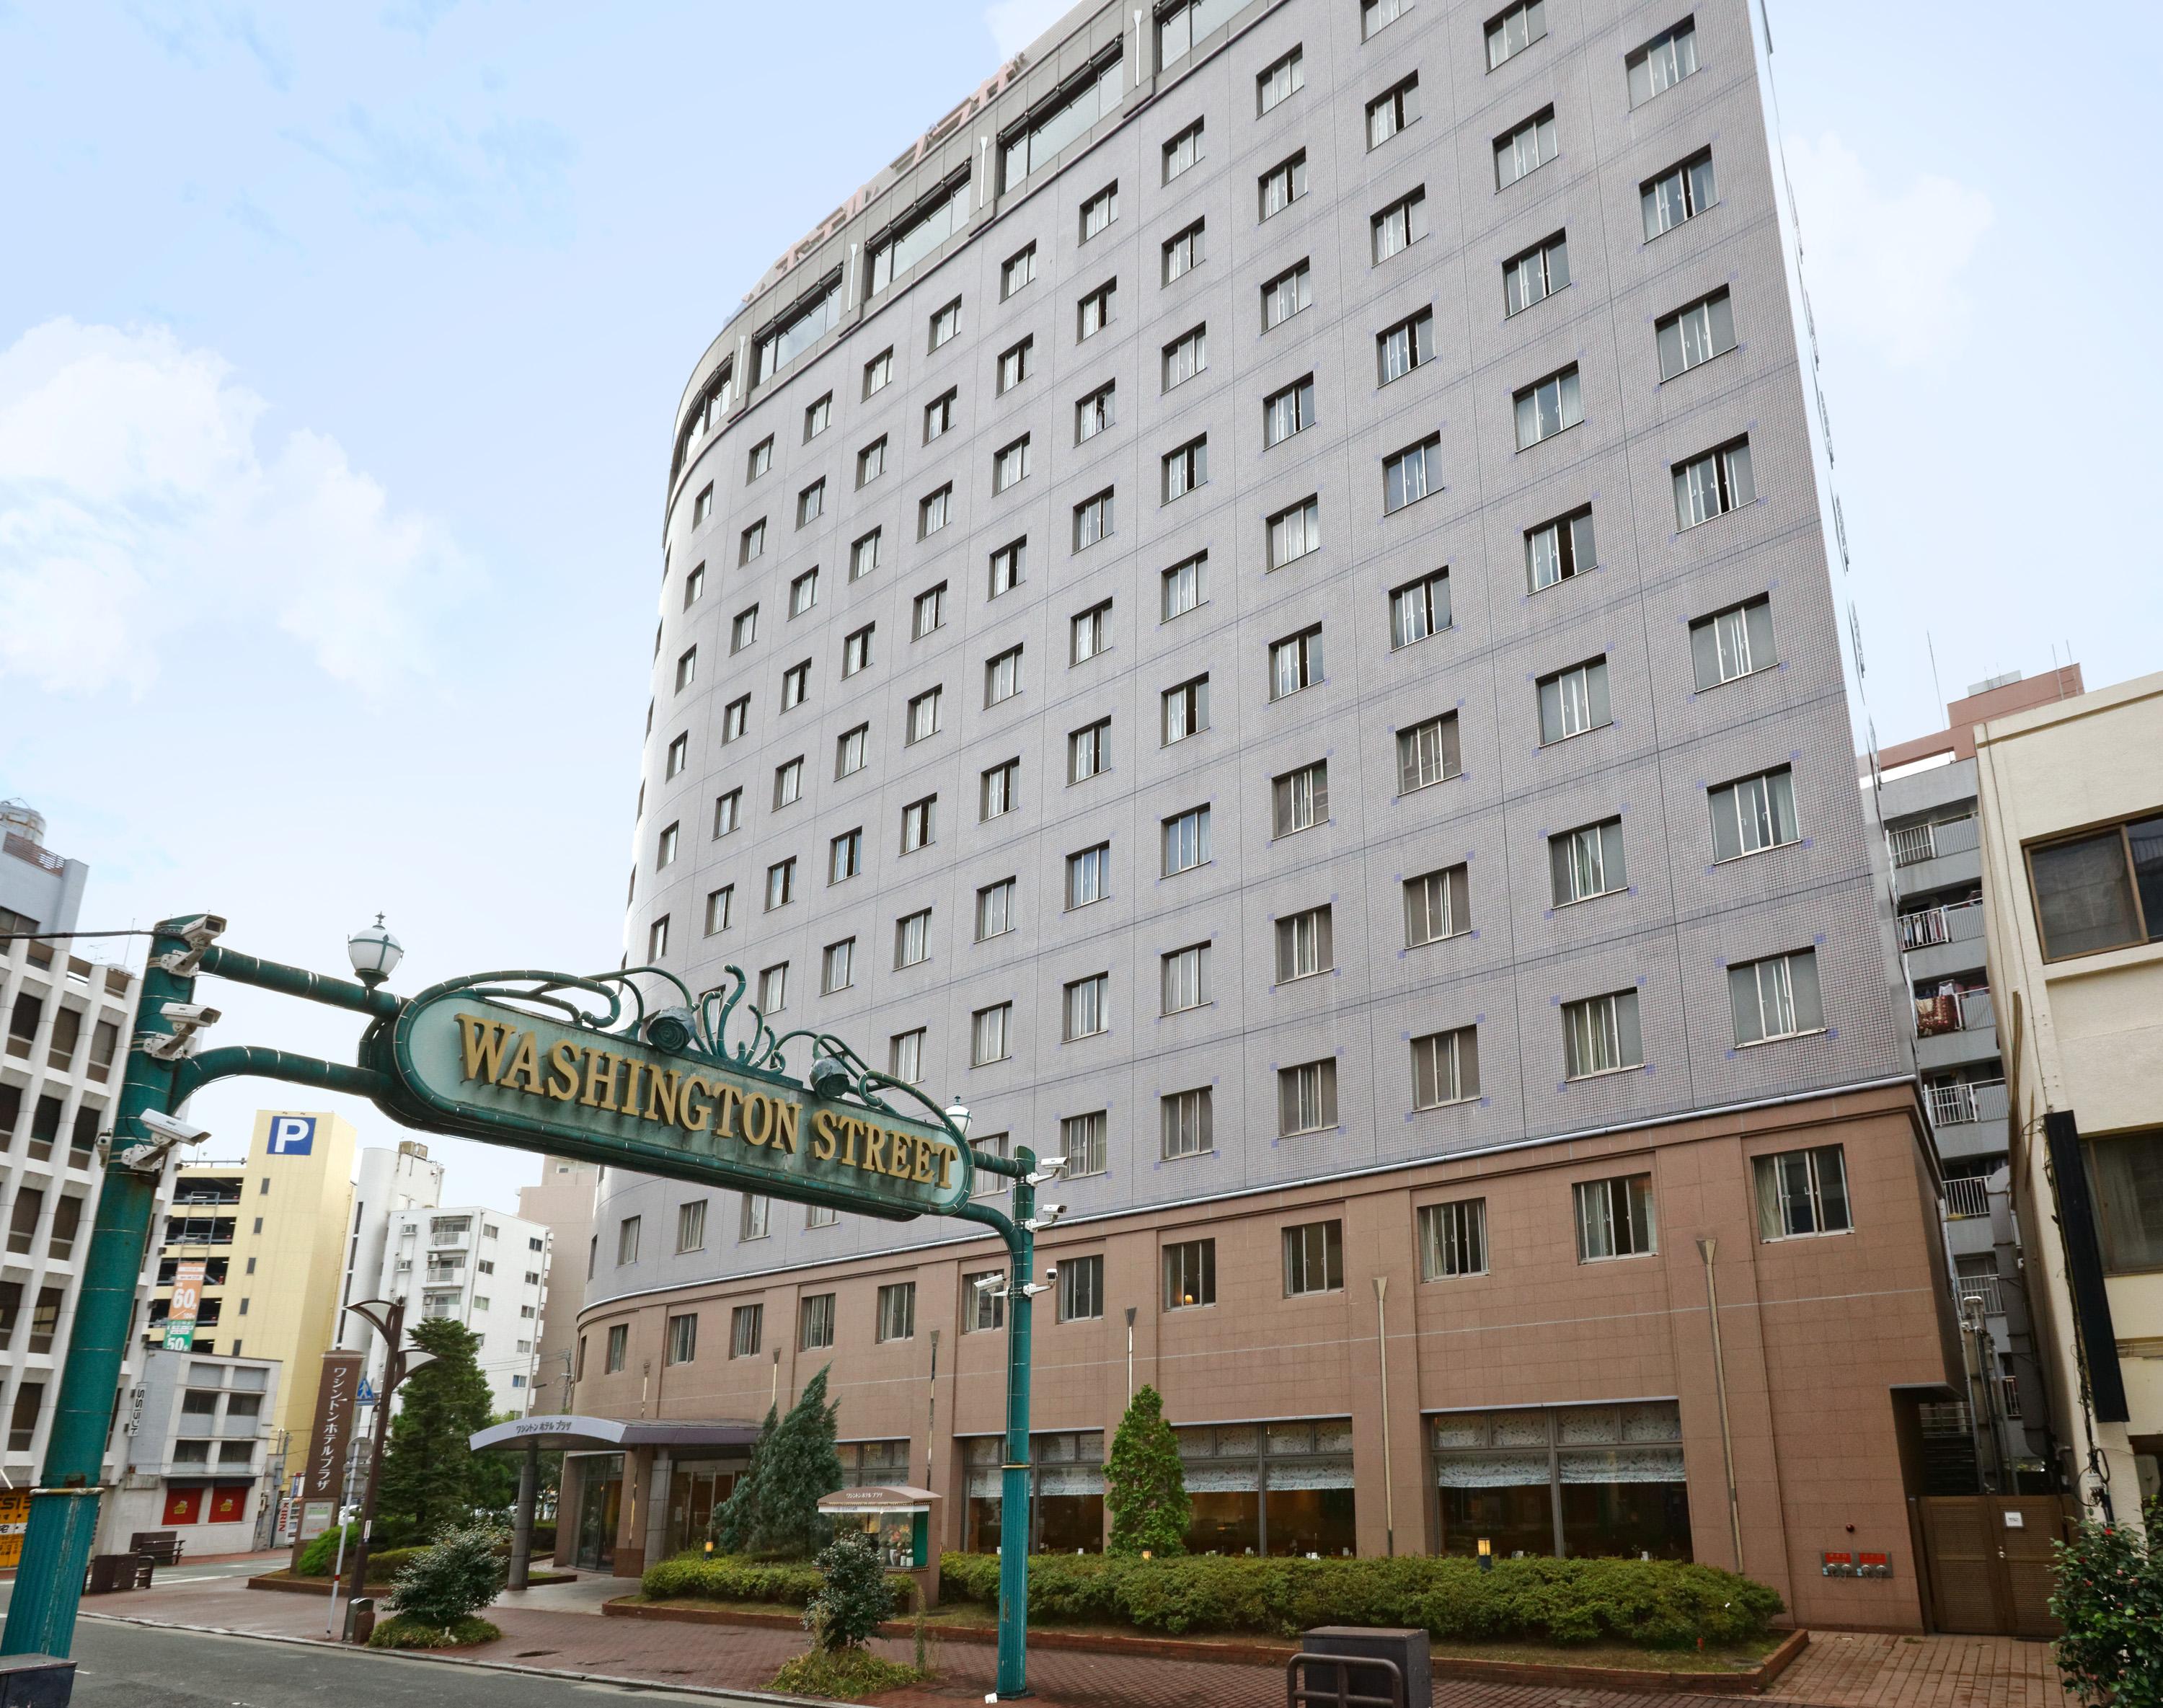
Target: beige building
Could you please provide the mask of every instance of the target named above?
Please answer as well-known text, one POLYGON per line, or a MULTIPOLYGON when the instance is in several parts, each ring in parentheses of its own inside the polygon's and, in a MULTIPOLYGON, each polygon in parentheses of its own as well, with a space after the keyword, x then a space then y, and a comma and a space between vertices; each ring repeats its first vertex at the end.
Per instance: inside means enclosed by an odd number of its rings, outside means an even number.
POLYGON ((284 1366, 270 1424, 272 1440, 287 1430, 305 1435, 313 1420, 321 1356, 334 1343, 353 1191, 355 1129, 334 1113, 259 1110, 244 1161, 194 1163, 179 1169, 160 1249, 148 1339, 161 1344, 175 1270, 185 1259, 205 1260, 205 1283, 191 1350, 280 1361, 284 1366))
POLYGON ((2137 1523, 2140 1498, 2155 1495, 2163 1441, 2163 673, 1994 719, 1976 732, 1990 986, 1995 993, 2009 1110, 2009 1166, 2014 1202, 2027 1234, 2026 1279, 2062 1470, 2090 1509, 2137 1523))
POLYGON ((549 1232, 550 1261, 547 1268, 541 1328, 533 1349, 531 1412, 567 1412, 573 1408, 573 1350, 591 1249, 595 1190, 600 1171, 592 1165, 547 1155, 540 1183, 518 1189, 518 1215, 522 1220, 543 1225, 549 1232))

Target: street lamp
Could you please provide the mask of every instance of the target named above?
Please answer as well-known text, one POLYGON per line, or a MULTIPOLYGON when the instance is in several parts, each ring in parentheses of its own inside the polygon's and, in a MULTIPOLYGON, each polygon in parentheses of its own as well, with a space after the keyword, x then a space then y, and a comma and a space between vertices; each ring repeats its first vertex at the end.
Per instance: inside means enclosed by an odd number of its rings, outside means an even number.
MULTIPOLYGON (((436 1355, 421 1349, 404 1347, 405 1304, 401 1300, 364 1300, 347 1307, 385 1340, 387 1349, 382 1383, 377 1392, 368 1473, 359 1516, 360 1533, 354 1556, 352 1583, 364 1594, 371 1532, 393 1396, 400 1385, 411 1374, 435 1360, 436 1355)), ((397 948, 393 940, 391 961, 395 963, 397 948)))
POLYGON ((350 963, 361 982, 372 990, 392 975, 403 956, 402 945, 384 927, 384 915, 379 912, 374 924, 348 936, 347 948, 350 963))
POLYGON ((958 1100, 942 1113, 955 1131, 966 1140, 967 1136, 972 1113, 958 1100))

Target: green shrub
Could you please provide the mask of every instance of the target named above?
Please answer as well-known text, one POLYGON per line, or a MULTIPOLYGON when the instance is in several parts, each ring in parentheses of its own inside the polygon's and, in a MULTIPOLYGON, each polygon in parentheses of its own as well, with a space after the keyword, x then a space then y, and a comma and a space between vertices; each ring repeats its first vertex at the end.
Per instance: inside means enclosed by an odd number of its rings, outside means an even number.
MULTIPOLYGON (((302 1550, 296 1574, 327 1578, 332 1576, 338 1561, 338 1532, 335 1528, 312 1540, 302 1550)), ((376 1545, 372 1548, 368 1565, 368 1580, 369 1583, 389 1582, 424 1548, 413 1547, 390 1547, 383 1545, 380 1525, 376 1545)), ((346 1527, 347 1538, 343 1560, 349 1569, 358 1541, 359 1525, 351 1523, 346 1527)))
POLYGON ((2056 1544, 2057 1581, 2050 1607, 2066 1629, 2056 1645, 2058 1666, 2067 1686, 2082 1703, 2121 1708, 2157 1708, 2163 1704, 2163 1553, 2155 1551, 2158 1524, 2163 1524, 2163 1503, 2149 1506, 2147 1541, 2125 1527, 2083 1522, 2071 1544, 2056 1544))
POLYGON ((806 1604, 804 1622, 820 1648, 831 1651, 860 1648, 895 1611, 896 1599, 883 1570, 876 1542, 864 1532, 842 1532, 819 1553, 816 1563, 823 1580, 820 1588, 806 1604))
POLYGON ((885 1659, 862 1648, 830 1651, 816 1648, 785 1663, 770 1682, 767 1689, 785 1695, 855 1700, 925 1680, 927 1674, 917 1669, 885 1659))
POLYGON ((444 1528, 432 1548, 415 1551, 396 1578, 388 1604, 390 1611, 403 1620, 451 1630, 494 1601, 505 1583, 505 1565, 493 1551, 498 1532, 490 1525, 471 1525, 444 1528))
MULTIPOLYGON (((1484 1574, 1472 1560, 1455 1559, 1317 1559, 1201 1556, 1152 1560, 1041 1554, 1029 1559, 1029 1612, 1043 1622, 1123 1625, 1151 1632, 1292 1634, 1322 1624, 1423 1627, 1440 1641, 1530 1641, 1564 1646, 1608 1640, 1652 1649, 1729 1644, 1762 1636, 1783 1605, 1772 1589, 1715 1567, 1668 1562, 1597 1559, 1499 1560, 1484 1574)), ((999 1561, 995 1556, 949 1554, 942 1558, 943 1590, 951 1600, 998 1605, 999 1561)))
MULTIPOLYGON (((822 1586, 823 1579, 816 1565, 809 1562, 758 1560, 729 1555, 684 1553, 647 1568, 642 1579, 642 1594, 649 1600, 685 1598, 759 1603, 799 1608, 805 1606, 822 1586)), ((898 1607, 907 1608, 914 1599, 914 1581, 898 1574, 888 1580, 898 1607)))
POLYGON ((371 1553, 368 1562, 367 1580, 369 1584, 392 1582, 408 1566, 429 1551, 425 1548, 401 1548, 371 1553))
POLYGON ((369 1638, 370 1648, 432 1649, 476 1645, 499 1640, 503 1633, 491 1622, 478 1616, 464 1617, 448 1627, 440 1627, 414 1618, 395 1616, 377 1623, 369 1638))

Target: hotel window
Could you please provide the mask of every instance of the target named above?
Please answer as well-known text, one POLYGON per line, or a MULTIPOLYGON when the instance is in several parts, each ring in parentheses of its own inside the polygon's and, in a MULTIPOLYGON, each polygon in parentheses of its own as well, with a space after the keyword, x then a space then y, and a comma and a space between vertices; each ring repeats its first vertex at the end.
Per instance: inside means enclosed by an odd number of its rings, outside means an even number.
POLYGON ((1016 880, 1010 878, 982 887, 977 892, 976 938, 978 941, 987 940, 1013 930, 1016 921, 1016 880))
POLYGON ((773 436, 769 434, 752 448, 747 458, 746 485, 754 481, 770 470, 772 463, 773 436))
POLYGON ((739 558, 740 564, 747 563, 763 555, 766 528, 765 518, 761 518, 744 529, 740 536, 739 558))
POLYGON ((1566 234, 1559 233, 1505 263, 1506 317, 1516 315, 1566 286, 1569 282, 1566 234))
POLYGON ((1422 1281, 1485 1273, 1487 1267, 1485 1199, 1474 1199, 1419 1207, 1417 1218, 1422 1281))
POLYGON ((1019 585, 1024 577, 1027 542, 1024 537, 992 552, 988 559, 988 597, 994 599, 1019 585))
POLYGON ((1162 388, 1166 393, 1207 369, 1206 327, 1197 327, 1164 347, 1161 354, 1162 388))
POLYGON ((1168 746, 1208 729, 1208 677, 1206 673, 1165 691, 1161 696, 1161 745, 1168 746))
POLYGON ((1566 1077, 1574 1080, 1643 1066, 1637 992, 1633 988, 1563 1003, 1561 1009, 1565 1038, 1566 1077))
MULTIPOLYGON (((972 1138, 970 1142, 973 1154, 980 1159, 988 1157, 1008 1160, 1011 1152, 1010 1136, 1007 1132, 972 1138)), ((974 1171, 972 1197, 999 1197, 1008 1190, 1008 1178, 979 1166, 974 1171)))
POLYGON ((993 494, 1003 493, 1029 476, 1031 466, 1031 443, 1029 436, 1025 435, 994 453, 993 494))
POLYGON ((823 478, 815 481, 799 492, 797 506, 797 527, 803 527, 823 514, 825 483, 823 478))
POLYGON ((1118 211, 1118 185, 1115 181, 1084 201, 1080 208, 1080 241, 1085 244, 1102 233, 1116 220, 1118 211))
POLYGON ((980 821, 987 821, 1014 810, 1018 805, 1019 759, 1016 758, 983 770, 980 774, 980 821))
POLYGON ((1418 97, 1418 78, 1416 73, 1366 104, 1367 146, 1370 150, 1380 145, 1420 117, 1418 97))
POLYGON ((736 1359, 757 1357, 762 1350, 763 1307, 762 1302, 735 1307, 731 1312, 731 1357, 736 1359))
POLYGON ((771 865, 767 869, 765 905, 767 911, 775 910, 793 902, 794 899, 795 861, 793 857, 771 865))
POLYGON ((1403 885, 1407 947, 1417 947, 1463 934, 1470 929, 1469 893, 1469 865, 1461 864, 1406 880, 1403 885))
POLYGON ((1104 1174, 1108 1170, 1107 1112, 1102 1110, 1063 1118, 1059 1126, 1061 1151, 1067 1160, 1066 1175, 1070 1178, 1104 1174))
POLYGON ((624 1370, 627 1362, 628 1325, 621 1323, 610 1326, 605 1345, 605 1373, 619 1373, 624 1370))
POLYGON ((1272 448, 1314 424, 1313 376, 1311 373, 1265 399, 1265 448, 1272 448))
POLYGON ((1511 133, 1494 141, 1496 190, 1505 189, 1553 159, 1558 152, 1553 109, 1549 107, 1531 118, 1511 133))
POLYGON ((968 174, 966 167, 909 211, 871 245, 870 294, 875 296, 889 287, 896 277, 909 270, 967 222, 969 209, 968 174))
POLYGON ((1322 631, 1319 624, 1312 628, 1271 644, 1269 649, 1270 697, 1274 702, 1309 688, 1322 680, 1322 631))
POLYGON ((1117 284, 1113 279, 1080 298, 1077 304, 1077 342, 1085 341, 1102 329, 1113 319, 1117 284))
POLYGON ((1203 119, 1196 119, 1162 146, 1162 181, 1168 183, 1188 170, 1202 158, 1202 142, 1205 126, 1203 119))
POLYGON ((830 1349, 834 1343, 835 1295, 830 1292, 805 1297, 799 1302, 799 1349, 804 1350, 830 1349))
POLYGON ((664 780, 673 778, 684 770, 688 758, 688 731, 672 739, 666 752, 664 764, 664 780))
POLYGON ((952 518, 953 488, 950 482, 920 500, 919 508, 919 538, 924 539, 944 529, 952 518))
MULTIPOLYGON (((808 443, 825 432, 831 422, 832 394, 829 392, 820 396, 806 407, 804 413, 804 440, 808 443)), ((866 395, 878 388, 867 384, 866 395)), ((877 364, 867 367, 867 381, 872 367, 877 364)), ((890 350, 885 358, 890 361, 890 350)))
POLYGON ((663 914, 649 925, 647 957, 648 963, 657 963, 665 958, 668 945, 669 916, 663 914))
POLYGON ((1161 247, 1163 282, 1168 286, 1191 270, 1205 259, 1203 245, 1205 222, 1198 220, 1165 241, 1161 247))
POLYGON ((1652 1254, 1657 1251, 1655 1219, 1650 1174, 1579 1182, 1574 1185, 1579 1261, 1583 1262, 1652 1254))
POLYGON ((924 1077, 923 1056, 925 1032, 920 1028, 894 1035, 890 1039, 889 1071, 893 1077, 905 1083, 919 1083, 924 1077))
POLYGON ((698 1250, 704 1248, 707 1201, 702 1198, 686 1202, 679 1205, 676 1249, 679 1254, 698 1250))
POLYGON ((1736 348, 1731 295, 1725 286, 1704 298, 1654 322, 1663 380, 1668 380, 1736 348))
POLYGON ((886 469, 888 440, 884 435, 858 452, 856 469, 856 485, 860 489, 878 478, 886 469))
POLYGON ((1392 649, 1407 646, 1449 628, 1452 623, 1448 572, 1445 568, 1390 592, 1390 635, 1392 649))
POLYGON ((1304 86, 1303 55, 1301 47, 1296 46, 1257 76, 1258 111, 1265 116, 1304 86))
POLYGON ((1597 563, 1591 508, 1587 506, 1570 515, 1527 531, 1525 535, 1527 569, 1530 590, 1536 592, 1594 569, 1597 563))
POLYGON ((1108 599, 1074 616, 1070 622, 1070 668, 1081 664, 1111 647, 1110 621, 1113 601, 1108 599))
POLYGON ((1263 331, 1267 333, 1312 305, 1311 267, 1304 259, 1289 270, 1261 286, 1263 331))
POLYGON ((839 883, 859 875, 862 869, 862 832, 860 827, 833 837, 830 842, 830 884, 839 883))
MULTIPOLYGON (((695 645, 679 656, 674 670, 674 691, 680 694, 696 678, 697 649, 695 645)), ((736 621, 735 632, 740 635, 744 632, 744 618, 740 616, 736 621)), ((750 615, 755 619, 755 606, 750 615)))
POLYGON ((1108 768, 1111 720, 1106 718, 1069 733, 1069 783, 1076 783, 1099 774, 1108 768))
POLYGON ((1265 222, 1306 196, 1307 188, 1307 155, 1302 149, 1264 175, 1258 181, 1259 219, 1265 222))
POLYGON ((1281 1230, 1284 1296, 1290 1297, 1343 1291, 1344 1285, 1342 1221, 1333 1219, 1290 1227, 1281 1230))
POLYGON ((1113 532, 1113 492, 1108 490, 1073 507, 1074 550, 1079 551, 1097 543, 1113 532))
POLYGON ((685 1364, 694 1360, 698 1319, 694 1312, 669 1316, 668 1319, 665 1362, 669 1365, 685 1364))
POLYGON ((1574 364, 1516 393, 1514 398, 1516 448, 1521 451, 1581 423, 1583 417, 1579 369, 1574 364))
POLYGON ((711 516, 714 501, 714 485, 710 481, 699 492, 694 500, 692 526, 695 528, 703 524, 711 516))
POLYGON ((1641 184, 1641 202, 1644 235, 1648 241, 1679 226, 1714 205, 1718 196, 1711 153, 1709 148, 1641 184))
POLYGON ((1168 1244, 1163 1250, 1164 1309, 1170 1310, 1210 1306, 1216 1302, 1215 1252, 1213 1238, 1168 1244))
POLYGON ((1002 1003, 973 1012, 972 1027, 972 1066, 984 1066, 1011 1057, 1012 1003, 1002 1003))
POLYGON ((1104 1313, 1103 1260, 1101 1255, 1063 1260, 1057 1265, 1057 1321, 1101 1319, 1104 1313))
POLYGON ((1206 435, 1174 450, 1162 458, 1162 481, 1164 502, 1170 503, 1207 481, 1207 457, 1206 435))
MULTIPOLYGON (((731 625, 731 654, 743 651, 756 642, 759 606, 756 603, 736 616, 731 625)), ((689 679, 684 660, 678 661, 679 687, 689 679)), ((687 657, 691 674, 695 674, 695 647, 687 657)))
POLYGON ((961 301, 958 297, 932 313, 930 319, 929 349, 935 352, 958 334, 961 301))
POLYGON ((757 338, 756 380, 762 385, 809 348, 837 323, 841 306, 841 272, 838 268, 799 300, 772 330, 757 338))
POLYGON ((1000 395, 1010 390, 1024 381, 1034 369, 1033 352, 1033 338, 1026 338, 1001 354, 998 361, 995 389, 1000 395))
POLYGON ((924 405, 923 441, 928 444, 951 432, 956 425, 958 390, 951 388, 924 405))
POLYGON ((1850 1231, 1853 1227, 1841 1145, 1833 1145, 1759 1156, 1753 1162, 1760 1234, 1765 1241, 1850 1231))
POLYGON ((1803 950, 1729 967, 1728 979, 1736 1048, 1771 1040, 1824 1031, 1825 1021, 1815 949, 1803 950))
POLYGON ((1693 74, 1698 68, 1694 18, 1686 18, 1629 55, 1625 60, 1630 104, 1634 108, 1693 74))
POLYGON ((686 578, 683 603, 684 609, 689 610, 702 596, 704 570, 704 563, 694 567, 686 578))
POLYGON ((1415 1109, 1427 1109, 1477 1098, 1480 1093, 1476 1028, 1464 1027, 1412 1039, 1411 1048, 1415 1109))
POLYGON ((1335 1128, 1337 1122, 1337 1064, 1333 1057, 1278 1070, 1280 1136, 1291 1136, 1335 1128))
POLYGON ((1314 827, 1328 820, 1328 765, 1326 761, 1318 761, 1275 778, 1272 783, 1273 836, 1280 837, 1314 827))
POLYGON ((1397 736, 1398 794, 1408 794, 1462 774, 1462 760, 1458 715, 1453 711, 1401 729, 1397 736))
POLYGON ((1037 269, 1037 244, 1033 241, 1003 264, 1001 276, 1001 296, 1003 301, 1010 298, 1034 280, 1037 269))
POLYGON ((1016 645, 987 661, 985 670, 985 704, 987 707, 998 704, 1018 694, 1022 688, 1021 670, 1024 647, 1016 645))
POLYGON ((835 777, 837 780, 863 769, 867 763, 869 725, 860 725, 838 736, 836 745, 835 777))
POLYGON ((1429 495, 1442 487, 1438 433, 1384 459, 1385 514, 1392 513, 1429 495))
POLYGON ((1427 236, 1428 229, 1423 186, 1372 216, 1370 222, 1372 258, 1376 265, 1390 259, 1427 236))
POLYGON ((1161 621, 1168 621, 1196 608, 1202 602, 1202 571, 1207 561, 1206 553, 1187 559, 1161 572, 1161 621))
POLYGON ((2108 1274, 2125 1275, 2163 1270, 2163 1135, 2150 1130, 2089 1140, 2085 1145, 2087 1166, 2099 1222, 2103 1266, 2108 1274))
POLYGON ((942 582, 917 595, 913 603, 912 638, 917 640, 924 638, 944 625, 947 584, 942 582))
POLYGON ((1108 382, 1076 402, 1076 443, 1085 443, 1114 425, 1115 382, 1108 382))
POLYGON ((657 870, 664 869, 674 862, 678 850, 680 834, 680 822, 673 822, 663 830, 657 841, 656 866, 657 870))
POLYGON ((1486 24, 1485 33, 1489 71, 1494 70, 1516 54, 1545 37, 1547 32, 1544 14, 1544 0, 1521 0, 1486 24))
POLYGON ((1195 45, 1228 22, 1241 9, 1245 0, 1176 0, 1175 4, 1160 9, 1156 18, 1157 66, 1166 67, 1191 51, 1195 45))
POLYGON ((1109 843, 1098 844, 1066 857, 1066 908, 1071 910, 1102 900, 1108 893, 1109 843))
MULTIPOLYGON (((635 1215, 620 1220, 616 1263, 620 1266, 634 1264, 638 1260, 642 1222, 642 1218, 635 1215)), ((621 1367, 612 1364, 611 1368, 621 1367)))
POLYGON ((1359 0, 1362 40, 1370 39, 1380 30, 1411 9, 1411 0, 1359 0))
POLYGON ((1783 766, 1709 790, 1715 862, 1729 860, 1799 841, 1791 767, 1783 766))
POLYGON ((1426 308, 1377 335, 1379 385, 1387 385, 1422 365, 1434 360, 1435 350, 1432 311, 1426 308))
POLYGON ((1553 904, 1558 908, 1626 889, 1628 883, 1620 817, 1548 836, 1553 904))
POLYGON ((728 929, 731 922, 733 896, 733 884, 711 891, 706 899, 704 920, 706 935, 716 935, 728 929))
POLYGON ((935 813, 937 797, 933 795, 904 805, 902 815, 901 853, 904 855, 920 849, 935 840, 935 813))
POLYGON ((865 669, 872 663, 872 643, 875 625, 868 625, 846 636, 844 642, 841 673, 845 678, 865 669))
POLYGON ((2044 956, 2049 961, 2163 939, 2163 818, 2147 818, 2075 837, 2030 846, 2025 852, 2044 956))
POLYGON ((818 600, 819 570, 815 566, 793 579, 790 584, 789 616, 791 619, 804 615, 816 605, 818 600))
POLYGON ((1696 687, 1700 692, 1774 665, 1777 662, 1768 595, 1762 595, 1692 622, 1690 633, 1696 687))
POLYGON ((914 1339, 915 1295, 915 1282, 909 1281, 881 1286, 877 1290, 876 1339, 880 1344, 914 1339))
POLYGON ((995 1270, 962 1276, 962 1311, 961 1333, 993 1332, 1004 1328, 1006 1297, 1003 1289, 1008 1279, 1005 1271, 995 1270))
POLYGON ((1197 867, 1211 861, 1210 808, 1205 804, 1162 820, 1162 873, 1167 878, 1197 867))
POLYGON ((935 687, 914 697, 908 702, 904 745, 912 745, 937 733, 940 728, 943 689, 935 687))
POLYGON ((1607 665, 1603 657, 1542 678, 1537 684, 1542 745, 1550 745, 1611 723, 1607 665))
POLYGON ((831 994, 853 986, 855 938, 848 938, 826 946, 822 956, 822 994, 831 994))
POLYGON ((1312 496, 1269 517, 1265 527, 1266 568, 1270 570, 1277 569, 1320 548, 1318 496, 1312 496))
POLYGON ((1332 908, 1325 905, 1280 918, 1275 924, 1275 982, 1283 983, 1332 971, 1333 967, 1332 908))
POLYGON ((1066 983, 1064 989, 1063 1016, 1064 1026, 1063 1040, 1070 1042, 1108 1031, 1108 975, 1102 973, 1066 983))
POLYGON ((1754 502, 1756 496, 1750 448, 1747 437, 1673 467, 1673 479, 1679 530, 1687 530, 1754 502))
POLYGON ((784 712, 804 704, 808 696, 810 663, 807 660, 788 668, 783 673, 781 687, 780 708, 784 712))
POLYGON ((778 767, 775 774, 774 805, 777 809, 795 803, 802 798, 803 759, 800 756, 778 767))
POLYGON ((1208 968, 1209 945, 1204 942, 1166 953, 1161 956, 1161 1013, 1167 1015, 1208 1004, 1208 968))

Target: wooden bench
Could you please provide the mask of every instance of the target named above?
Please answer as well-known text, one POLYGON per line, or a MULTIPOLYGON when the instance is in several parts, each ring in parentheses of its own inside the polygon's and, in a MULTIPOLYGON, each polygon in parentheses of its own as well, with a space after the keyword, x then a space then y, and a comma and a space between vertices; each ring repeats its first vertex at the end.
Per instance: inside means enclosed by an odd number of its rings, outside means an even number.
POLYGON ((160 1564, 170 1567, 181 1563, 185 1544, 174 1530, 135 1532, 132 1535, 129 1548, 131 1552, 148 1557, 160 1564))

